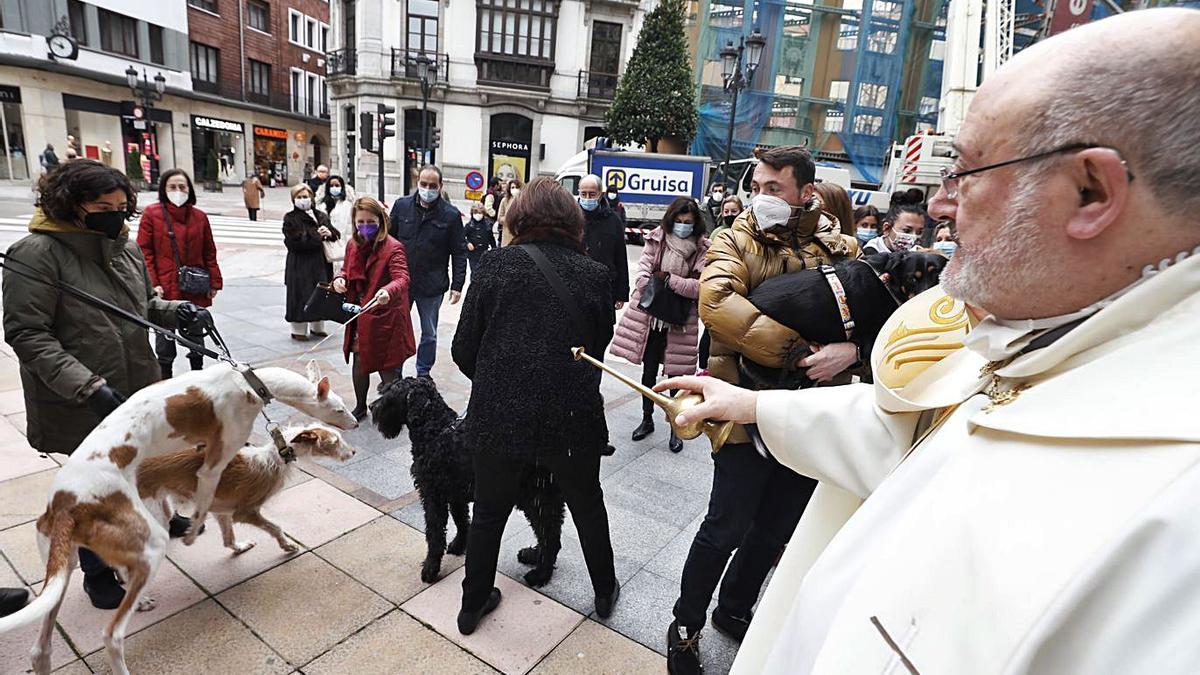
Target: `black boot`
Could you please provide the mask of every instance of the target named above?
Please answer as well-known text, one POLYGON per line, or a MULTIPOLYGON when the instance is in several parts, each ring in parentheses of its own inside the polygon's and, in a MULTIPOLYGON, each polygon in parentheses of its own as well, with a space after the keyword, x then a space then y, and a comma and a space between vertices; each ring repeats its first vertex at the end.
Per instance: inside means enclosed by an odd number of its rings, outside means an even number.
POLYGON ((603 619, 609 618, 620 595, 620 584, 616 583, 613 589, 608 595, 602 596, 597 595, 595 599, 595 609, 598 616, 603 619))
POLYGON ((24 607, 28 600, 29 594, 27 590, 23 588, 0 588, 0 617, 6 616, 14 613, 24 607))
POLYGON ((673 621, 669 626, 667 638, 667 670, 670 675, 698 675, 703 672, 703 667, 700 661, 699 641, 701 637, 700 629, 686 629, 680 626, 677 621, 673 621))
POLYGON ((120 584, 114 570, 106 568, 103 572, 84 576, 83 587, 91 602, 95 608, 108 610, 115 609, 120 605, 125 595, 125 590, 120 584))
POLYGON ((683 447, 683 441, 672 430, 669 442, 669 450, 673 453, 678 453, 682 451, 683 447))
POLYGON ((652 415, 644 415, 641 423, 632 433, 632 441, 640 441, 653 433, 655 428, 652 415))
POLYGON ((496 609, 501 599, 501 591, 497 588, 493 588, 484 606, 477 610, 471 611, 464 609, 459 612, 457 619, 457 625, 460 633, 464 635, 470 635, 475 631, 479 623, 484 616, 496 609))

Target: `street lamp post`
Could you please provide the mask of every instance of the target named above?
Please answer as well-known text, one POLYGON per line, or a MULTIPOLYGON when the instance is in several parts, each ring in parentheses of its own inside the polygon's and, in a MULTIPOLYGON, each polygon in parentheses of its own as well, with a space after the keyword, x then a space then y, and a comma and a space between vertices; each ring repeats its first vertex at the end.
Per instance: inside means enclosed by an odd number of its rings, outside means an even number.
POLYGON ((436 81, 437 77, 436 61, 428 56, 423 51, 411 59, 417 67, 417 75, 420 82, 422 98, 421 164, 426 163, 427 159, 425 155, 428 151, 429 142, 428 133, 428 103, 433 85, 436 81))
POLYGON ((739 92, 748 86, 760 63, 761 57, 766 41, 763 35, 756 29, 748 36, 742 36, 739 40, 739 44, 735 47, 732 41, 728 41, 720 53, 725 90, 731 94, 732 100, 724 163, 722 169, 722 181, 728 187, 730 183, 729 178, 732 144, 738 97, 739 92))
POLYGON ((159 72, 153 79, 153 84, 149 79, 144 68, 142 72, 142 77, 139 82, 137 70, 131 65, 125 71, 127 83, 133 95, 139 99, 143 108, 152 108, 155 102, 162 100, 165 89, 166 78, 159 72))

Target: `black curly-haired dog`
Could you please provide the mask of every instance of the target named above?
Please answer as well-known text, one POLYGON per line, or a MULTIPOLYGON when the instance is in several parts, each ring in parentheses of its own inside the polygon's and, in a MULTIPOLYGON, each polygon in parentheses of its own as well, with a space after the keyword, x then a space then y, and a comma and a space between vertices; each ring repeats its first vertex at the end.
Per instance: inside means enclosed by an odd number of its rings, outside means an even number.
MULTIPOLYGON (((432 583, 438 580, 443 553, 464 554, 470 520, 468 508, 474 494, 474 474, 471 451, 466 444, 458 414, 446 404, 432 379, 425 377, 408 377, 380 386, 380 397, 370 405, 372 421, 385 438, 395 438, 407 425, 411 442, 412 463, 411 472, 424 509, 427 553, 421 569, 421 581, 432 583), (456 529, 455 537, 447 545, 446 536, 448 516, 453 518, 456 529)), ((519 550, 518 561, 534 567, 523 576, 530 586, 542 586, 550 581, 561 544, 561 532, 565 514, 562 494, 545 469, 531 469, 522 476, 517 507, 526 517, 537 538, 537 545, 519 550)))
MULTIPOLYGON (((875 339, 884 324, 901 303, 937 285, 948 259, 938 253, 914 251, 873 254, 860 260, 847 261, 834 265, 834 273, 844 288, 851 317, 855 324, 850 340, 858 345, 861 358, 868 363, 875 339)), ((752 290, 748 299, 763 313, 799 333, 807 342, 823 345, 847 341, 838 301, 825 274, 817 268, 779 275, 768 279, 752 290)), ((746 386, 788 386, 789 374, 761 366, 743 358, 739 367, 746 386)), ((804 387, 813 384, 800 372, 793 374, 790 385, 804 387)), ((795 354, 797 360, 807 354, 795 354)))

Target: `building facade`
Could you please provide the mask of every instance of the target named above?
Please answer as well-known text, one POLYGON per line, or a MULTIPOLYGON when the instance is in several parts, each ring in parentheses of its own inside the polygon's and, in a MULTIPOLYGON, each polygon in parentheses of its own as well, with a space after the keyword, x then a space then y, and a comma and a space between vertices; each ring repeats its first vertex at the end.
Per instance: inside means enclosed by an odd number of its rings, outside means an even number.
POLYGON ((152 186, 166 168, 184 168, 209 189, 240 184, 247 174, 257 173, 265 185, 289 185, 305 178, 305 169, 328 160, 329 132, 324 55, 329 37, 328 2, 321 0, 0 0, 0 97, 5 142, 0 163, 0 179, 31 180, 41 172, 40 154, 51 143, 60 159, 72 154, 101 160, 152 186), (161 81, 161 99, 146 105, 132 90, 125 73, 132 68, 140 85, 152 89, 161 81))
POLYGON ((529 179, 538 175, 552 175, 591 138, 603 134, 603 118, 634 45, 648 4, 631 0, 331 0, 331 18, 334 49, 328 56, 334 167, 367 193, 375 193, 379 173, 378 155, 359 148, 360 113, 376 111, 378 104, 396 107, 396 137, 387 139, 383 149, 386 194, 407 194, 414 188, 415 168, 429 160, 443 168, 447 190, 454 199, 463 199, 467 174, 476 170, 485 177, 529 179), (419 63, 418 58, 430 59, 434 73, 425 121, 419 63), (423 152, 426 129, 441 130, 440 146, 423 152))

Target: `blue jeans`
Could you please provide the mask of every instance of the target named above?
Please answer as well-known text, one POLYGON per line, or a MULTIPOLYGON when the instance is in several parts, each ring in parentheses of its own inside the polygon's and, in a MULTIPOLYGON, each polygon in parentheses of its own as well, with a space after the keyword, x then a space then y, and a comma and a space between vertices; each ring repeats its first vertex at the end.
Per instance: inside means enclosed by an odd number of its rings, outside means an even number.
POLYGON ((421 332, 416 357, 417 376, 427 375, 431 370, 436 360, 437 348, 437 336, 438 316, 444 295, 425 297, 410 297, 410 310, 415 303, 419 316, 421 332))

